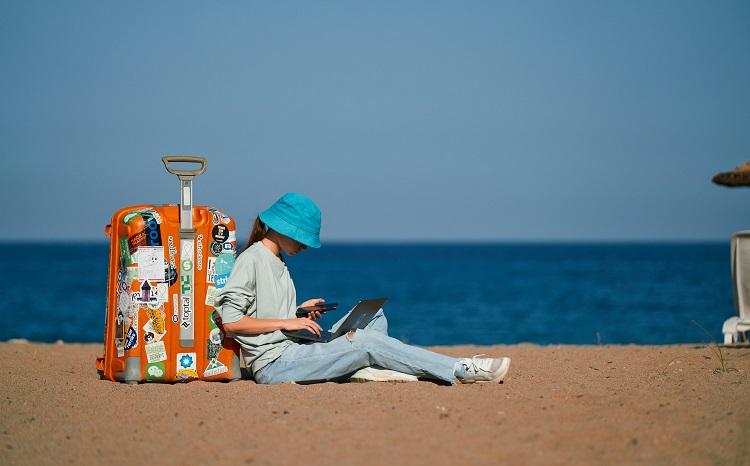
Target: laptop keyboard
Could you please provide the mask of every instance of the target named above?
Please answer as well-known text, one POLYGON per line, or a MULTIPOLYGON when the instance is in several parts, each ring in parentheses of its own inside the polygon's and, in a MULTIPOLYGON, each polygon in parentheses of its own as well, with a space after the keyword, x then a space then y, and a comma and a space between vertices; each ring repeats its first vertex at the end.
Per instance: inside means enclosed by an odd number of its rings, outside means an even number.
POLYGON ((310 331, 306 330, 296 330, 294 331, 285 332, 286 335, 293 337, 302 338, 302 339, 320 341, 326 342, 334 339, 336 337, 333 333, 326 331, 322 331, 320 338, 314 333, 310 331))

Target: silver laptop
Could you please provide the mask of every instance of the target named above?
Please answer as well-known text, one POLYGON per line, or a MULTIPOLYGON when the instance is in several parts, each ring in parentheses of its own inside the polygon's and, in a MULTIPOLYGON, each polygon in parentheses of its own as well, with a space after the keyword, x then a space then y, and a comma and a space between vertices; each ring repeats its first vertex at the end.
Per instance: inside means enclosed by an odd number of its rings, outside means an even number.
POLYGON ((352 330, 365 328, 386 301, 386 298, 378 298, 374 299, 368 299, 359 301, 356 306, 352 309, 349 315, 335 332, 322 331, 320 336, 310 331, 306 330, 284 331, 283 333, 291 338, 319 342, 328 342, 352 330))

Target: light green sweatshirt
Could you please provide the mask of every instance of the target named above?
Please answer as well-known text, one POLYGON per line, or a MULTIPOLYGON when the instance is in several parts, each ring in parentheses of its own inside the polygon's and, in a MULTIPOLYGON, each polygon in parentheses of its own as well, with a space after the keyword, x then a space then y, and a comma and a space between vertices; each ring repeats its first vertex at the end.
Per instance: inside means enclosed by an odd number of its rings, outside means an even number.
MULTIPOLYGON (((256 242, 240 254, 236 261, 226 284, 216 298, 215 306, 225 324, 238 321, 244 316, 250 316, 262 319, 287 319, 296 317, 296 292, 295 287, 285 263, 260 242, 256 242)), ((254 373, 277 358, 286 347, 293 344, 282 332, 278 331, 256 335, 227 333, 241 345, 245 359, 246 367, 251 368, 254 373)))

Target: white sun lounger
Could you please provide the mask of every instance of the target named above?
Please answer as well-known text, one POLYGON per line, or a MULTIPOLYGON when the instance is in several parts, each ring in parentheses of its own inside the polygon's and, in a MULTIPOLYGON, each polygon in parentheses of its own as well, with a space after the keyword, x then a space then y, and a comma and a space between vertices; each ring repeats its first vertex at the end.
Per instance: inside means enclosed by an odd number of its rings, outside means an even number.
POLYGON ((734 295, 734 303, 738 316, 727 319, 723 325, 724 343, 728 345, 748 341, 747 333, 750 329, 750 231, 742 231, 734 234, 731 240, 731 267, 734 295))

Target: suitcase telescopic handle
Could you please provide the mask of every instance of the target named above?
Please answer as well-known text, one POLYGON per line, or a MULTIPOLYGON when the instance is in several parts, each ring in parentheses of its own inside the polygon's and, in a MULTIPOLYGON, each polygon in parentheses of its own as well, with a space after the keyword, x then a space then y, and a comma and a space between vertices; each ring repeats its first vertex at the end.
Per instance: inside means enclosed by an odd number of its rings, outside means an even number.
MULTIPOLYGON (((194 177, 205 172, 207 165, 207 161, 204 157, 181 155, 174 155, 161 157, 165 167, 169 173, 179 176, 181 201, 179 206, 180 226, 180 241, 179 256, 181 265, 184 258, 192 262, 196 238, 196 232, 193 226, 193 201, 192 186, 194 177), (191 170, 178 170, 170 167, 170 163, 178 162, 197 163, 201 167, 191 170), (183 257, 186 251, 190 251, 189 256, 183 257)), ((179 341, 181 346, 187 348, 193 348, 195 343, 194 308, 194 294, 190 285, 194 280, 193 266, 190 266, 188 270, 179 270, 180 284, 179 304, 182 316, 179 331, 179 341)))
POLYGON ((192 188, 193 178, 198 175, 204 173, 207 167, 207 161, 204 157, 183 155, 162 156, 162 160, 167 171, 178 176, 180 183, 181 198, 180 207, 180 227, 181 237, 190 237, 194 232, 192 222, 192 209, 193 203, 192 188), (178 170, 171 167, 169 163, 184 162, 201 164, 199 168, 191 170, 178 170))
POLYGON ((195 156, 186 156, 176 155, 174 156, 166 156, 162 157, 162 160, 166 169, 169 173, 181 176, 196 176, 204 173, 208 164, 206 158, 195 156), (182 162, 201 164, 199 168, 192 170, 179 170, 171 168, 169 163, 182 162))

